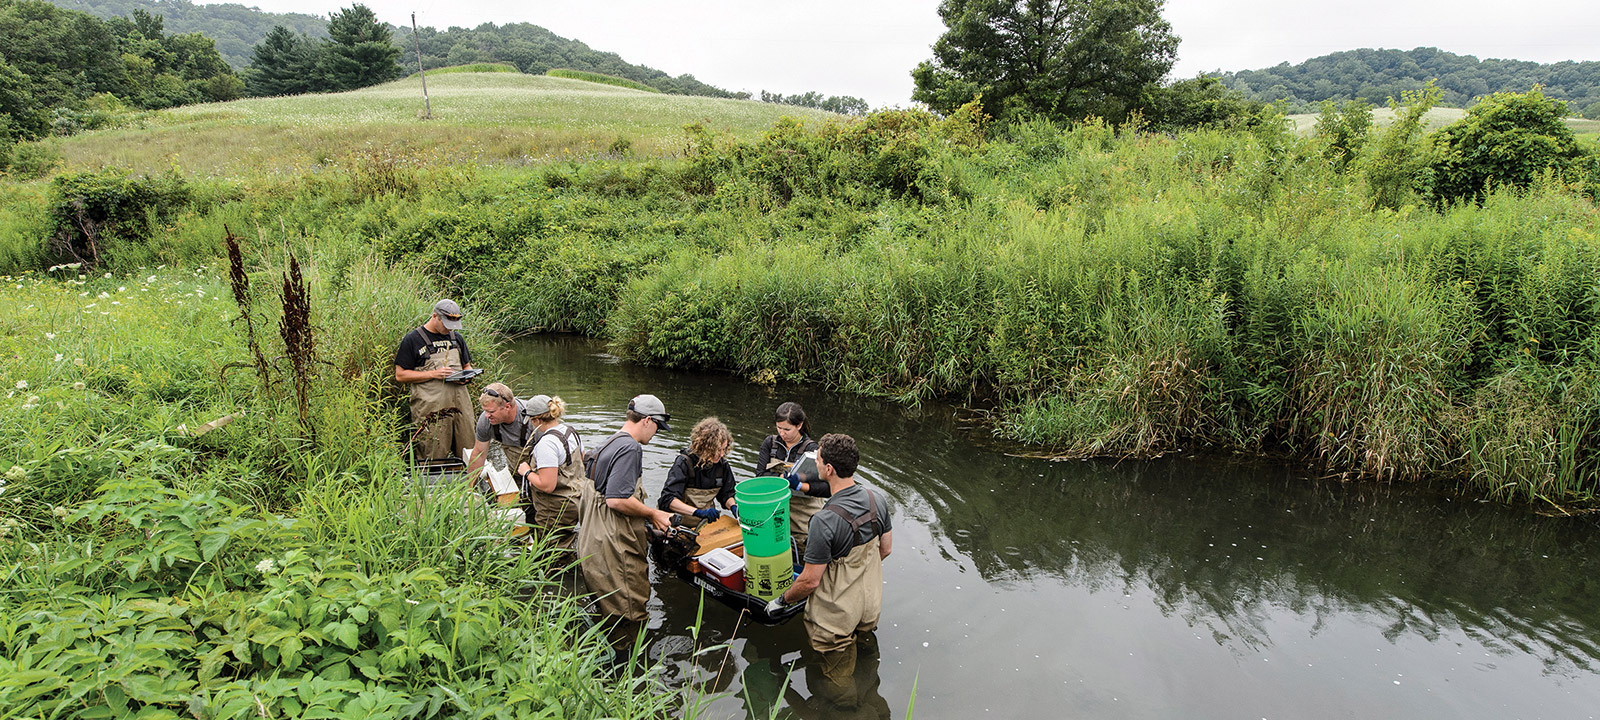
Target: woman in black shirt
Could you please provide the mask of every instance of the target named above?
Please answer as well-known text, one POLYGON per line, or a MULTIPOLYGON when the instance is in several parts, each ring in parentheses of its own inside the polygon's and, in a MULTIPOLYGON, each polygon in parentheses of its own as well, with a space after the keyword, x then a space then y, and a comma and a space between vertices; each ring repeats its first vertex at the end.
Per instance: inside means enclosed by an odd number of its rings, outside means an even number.
POLYGON ((731 513, 736 511, 734 496, 735 479, 730 465, 726 459, 732 443, 731 433, 726 426, 713 416, 698 422, 691 432, 689 447, 681 452, 670 469, 657 507, 665 511, 694 516, 708 522, 718 519, 721 513, 715 506, 719 503, 731 513))

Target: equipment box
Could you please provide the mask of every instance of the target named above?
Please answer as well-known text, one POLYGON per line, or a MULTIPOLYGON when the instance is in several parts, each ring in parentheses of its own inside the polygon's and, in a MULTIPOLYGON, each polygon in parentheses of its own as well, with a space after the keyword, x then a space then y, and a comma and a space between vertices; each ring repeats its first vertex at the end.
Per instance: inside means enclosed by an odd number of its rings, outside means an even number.
POLYGON ((743 592, 745 588, 745 560, 724 548, 717 548, 695 558, 704 570, 722 586, 732 591, 743 592))

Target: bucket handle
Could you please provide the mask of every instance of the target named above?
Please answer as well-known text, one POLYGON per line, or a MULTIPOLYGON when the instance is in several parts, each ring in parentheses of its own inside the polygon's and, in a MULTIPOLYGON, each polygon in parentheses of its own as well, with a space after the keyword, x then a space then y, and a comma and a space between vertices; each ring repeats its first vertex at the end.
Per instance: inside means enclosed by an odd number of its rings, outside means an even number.
POLYGON ((741 513, 738 517, 739 524, 742 530, 754 530, 758 525, 763 525, 772 520, 776 517, 778 513, 779 505, 774 504, 771 513, 759 522, 751 524, 746 524, 746 517, 741 513))

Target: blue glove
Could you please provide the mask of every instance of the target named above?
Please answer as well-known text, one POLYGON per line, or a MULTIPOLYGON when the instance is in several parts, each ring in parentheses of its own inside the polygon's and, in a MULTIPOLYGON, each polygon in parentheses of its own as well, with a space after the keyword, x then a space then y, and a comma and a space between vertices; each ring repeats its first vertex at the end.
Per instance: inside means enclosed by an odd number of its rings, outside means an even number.
POLYGON ((765 612, 770 616, 775 614, 785 607, 786 605, 781 594, 780 595, 767 603, 765 607, 765 612))
POLYGON ((694 516, 709 522, 713 522, 720 518, 720 511, 714 508, 698 509, 693 512, 694 516))
POLYGON ((727 513, 735 518, 739 517, 738 516, 737 505, 729 505, 726 510, 727 513))
POLYGON ((788 480, 791 491, 800 491, 800 486, 802 481, 798 475, 790 475, 785 478, 788 480))

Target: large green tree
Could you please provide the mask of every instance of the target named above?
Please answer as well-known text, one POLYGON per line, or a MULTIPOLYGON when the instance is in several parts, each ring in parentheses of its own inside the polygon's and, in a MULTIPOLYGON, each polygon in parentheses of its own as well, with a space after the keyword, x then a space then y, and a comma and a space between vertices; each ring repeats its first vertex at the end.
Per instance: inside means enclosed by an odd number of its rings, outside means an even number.
POLYGON ((373 11, 361 4, 355 4, 332 15, 328 27, 330 39, 322 57, 325 89, 336 91, 365 87, 397 78, 402 73, 398 61, 401 51, 391 40, 391 32, 387 26, 378 22, 373 11))
POLYGON ((315 75, 317 63, 317 49, 313 41, 281 25, 273 28, 264 39, 253 48, 247 83, 249 94, 256 96, 273 96, 298 94, 312 91, 318 88, 315 75))
POLYGON ((912 98, 947 114, 979 95, 990 113, 1003 118, 1042 116, 1057 119, 1078 119, 1093 115, 1116 120, 1141 107, 1173 65, 1179 40, 1161 14, 1164 0, 942 0, 939 11, 948 31, 934 44, 934 57, 912 71, 916 86, 912 98))

